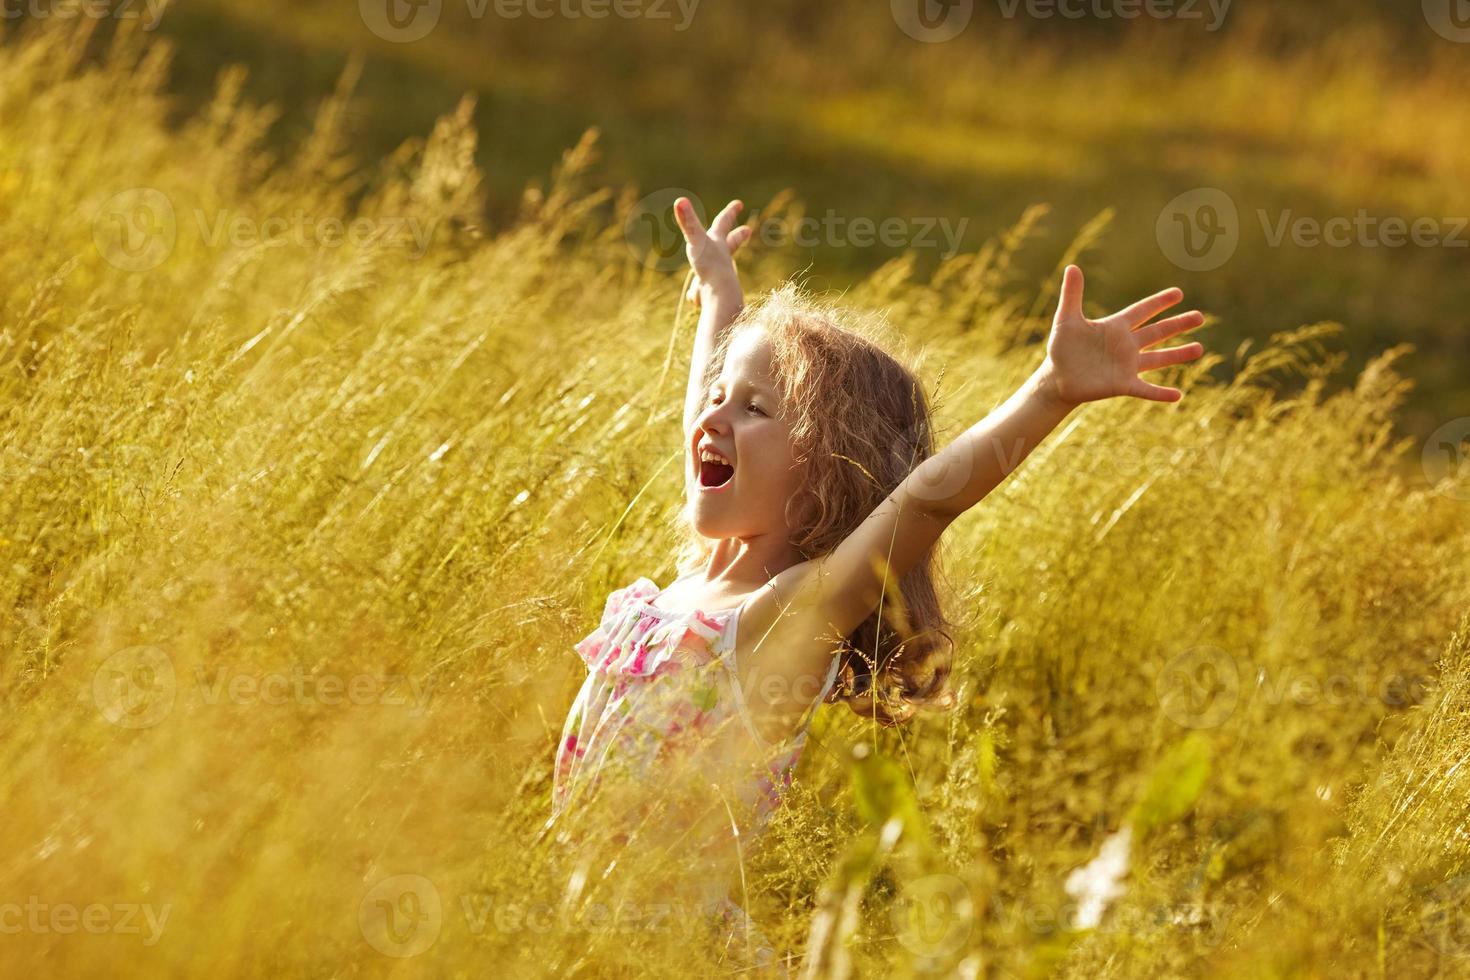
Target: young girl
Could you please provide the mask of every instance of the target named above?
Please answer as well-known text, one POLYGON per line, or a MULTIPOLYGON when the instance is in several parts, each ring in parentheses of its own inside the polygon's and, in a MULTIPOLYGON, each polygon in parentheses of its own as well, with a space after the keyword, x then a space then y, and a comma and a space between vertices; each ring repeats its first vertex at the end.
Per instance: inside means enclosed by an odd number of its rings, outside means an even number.
MULTIPOLYGON (((1086 402, 1121 396, 1175 403, 1183 392, 1141 380, 1139 373, 1199 358, 1200 343, 1145 350, 1205 322, 1199 311, 1153 320, 1183 298, 1180 289, 1167 289, 1097 321, 1083 316, 1083 273, 1068 265, 1043 362, 1008 400, 935 455, 926 400, 914 375, 873 343, 841 325, 837 311, 806 301, 789 285, 747 310, 732 257, 753 231, 736 225, 741 203, 732 200, 706 231, 686 197, 674 205, 694 277, 689 296, 701 307, 684 410, 686 513, 691 532, 681 577, 664 589, 644 577, 610 595, 597 630, 576 646, 590 672, 567 717, 556 761, 552 823, 576 801, 588 801, 610 771, 622 771, 627 841, 648 829, 651 811, 641 805, 674 782, 675 759, 694 759, 712 815, 699 832, 740 844, 762 827, 801 753, 811 712, 824 701, 843 700, 864 717, 897 725, 923 706, 947 706, 949 649, 931 571, 934 546, 950 523, 985 497, 1074 409, 1086 402)), ((723 876, 705 869, 714 886, 705 894, 740 936, 745 918, 725 894, 723 876)))

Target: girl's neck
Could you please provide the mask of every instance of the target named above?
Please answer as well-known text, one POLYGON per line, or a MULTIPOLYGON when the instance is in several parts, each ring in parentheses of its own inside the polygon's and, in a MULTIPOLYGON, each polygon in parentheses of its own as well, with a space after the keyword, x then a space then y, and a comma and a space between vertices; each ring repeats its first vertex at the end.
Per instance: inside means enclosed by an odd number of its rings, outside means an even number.
POLYGON ((712 550, 704 572, 705 582, 712 585, 718 583, 733 593, 749 593, 765 585, 772 577, 804 560, 799 551, 780 535, 760 535, 749 538, 729 538, 717 540, 712 550))

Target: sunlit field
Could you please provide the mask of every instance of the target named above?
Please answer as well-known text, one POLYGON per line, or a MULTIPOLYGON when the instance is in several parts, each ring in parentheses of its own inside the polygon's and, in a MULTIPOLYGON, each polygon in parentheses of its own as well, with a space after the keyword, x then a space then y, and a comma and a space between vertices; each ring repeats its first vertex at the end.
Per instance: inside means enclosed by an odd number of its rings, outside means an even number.
MULTIPOLYGON (((591 829, 576 847, 545 833, 556 738, 585 668, 571 647, 594 627, 608 591, 644 575, 666 584, 674 570, 682 397, 694 321, 641 185, 607 178, 599 134, 567 142, 493 219, 480 142, 471 99, 396 148, 361 156, 353 70, 284 138, 246 91, 246 71, 224 65, 191 107, 165 94, 177 79, 167 38, 126 25, 104 41, 85 19, 35 25, 0 42, 0 510, 0 692, 0 974, 7 976, 759 976, 668 890, 689 845, 654 821, 624 847, 591 829)), ((942 584, 955 631, 956 710, 881 729, 841 706, 820 709, 791 794, 766 836, 744 852, 735 893, 796 974, 817 977, 1446 977, 1470 974, 1470 479, 1463 417, 1408 432, 1410 337, 1349 359, 1346 341, 1370 325, 1282 316, 1204 328, 1205 358, 1150 378, 1186 391, 1177 405, 1120 399, 1084 406, 944 540, 942 584)), ((1102 219, 1060 225, 1035 196, 945 258, 908 252, 853 271, 841 302, 884 318, 933 391, 942 435, 954 435, 1006 398, 1039 362, 1061 267, 1075 259, 1117 300, 1168 265, 1140 261, 1102 219)), ((810 254, 790 241, 740 255, 750 296, 807 270, 810 254)), ((1463 405, 1464 378, 1448 355, 1430 367, 1443 405, 1463 405)), ((1246 248, 1226 270, 1237 280, 1276 277, 1272 257, 1246 248)), ((805 199, 773 193, 760 201, 768 216, 807 214, 805 199)), ((1465 162, 1428 138, 1443 177, 1465 162)))

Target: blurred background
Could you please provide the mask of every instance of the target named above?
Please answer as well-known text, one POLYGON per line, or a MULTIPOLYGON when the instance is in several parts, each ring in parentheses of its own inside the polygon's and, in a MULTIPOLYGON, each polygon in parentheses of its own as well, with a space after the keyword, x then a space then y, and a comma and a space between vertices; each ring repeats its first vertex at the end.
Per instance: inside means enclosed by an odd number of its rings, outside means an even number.
POLYGON ((599 130, 596 181, 640 190, 688 189, 712 210, 739 196, 754 213, 789 188, 824 229, 813 235, 781 227, 819 286, 845 287, 906 250, 932 268, 953 246, 973 251, 1036 203, 1050 206, 1026 276, 1050 275, 1058 247, 1105 210, 1111 216, 1089 279, 1091 300, 1112 307, 1175 282, 1191 303, 1218 316, 1213 349, 1309 322, 1338 321, 1351 367, 1401 340, 1416 344, 1402 368, 1417 382, 1401 424, 1417 436, 1470 411, 1467 262, 1470 258, 1470 132, 1470 18, 1456 19, 1458 0, 1402 4, 1341 0, 1284 5, 1202 0, 1119 4, 1090 0, 913 0, 856 4, 826 0, 770 0, 757 5, 704 0, 481 0, 187 0, 156 16, 157 31, 179 41, 171 82, 181 119, 207 102, 223 64, 248 65, 247 95, 283 107, 270 137, 283 146, 300 139, 353 58, 361 67, 346 128, 362 160, 381 159, 473 92, 490 227, 508 222, 528 181, 542 178, 589 127, 599 130), (891 235, 863 234, 861 220, 902 222, 891 235), (1193 257, 1178 240, 1188 226, 1193 237, 1193 257))

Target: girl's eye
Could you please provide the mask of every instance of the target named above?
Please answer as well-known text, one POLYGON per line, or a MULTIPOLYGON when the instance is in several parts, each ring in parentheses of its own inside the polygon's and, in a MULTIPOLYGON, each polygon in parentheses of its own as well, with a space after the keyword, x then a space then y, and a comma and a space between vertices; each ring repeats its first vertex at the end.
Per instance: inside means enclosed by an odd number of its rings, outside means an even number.
POLYGON ((753 413, 764 416, 766 414, 756 403, 752 402, 747 405, 748 410, 753 413))

